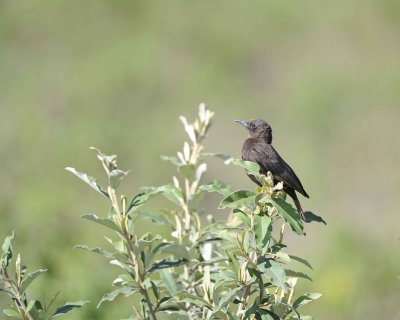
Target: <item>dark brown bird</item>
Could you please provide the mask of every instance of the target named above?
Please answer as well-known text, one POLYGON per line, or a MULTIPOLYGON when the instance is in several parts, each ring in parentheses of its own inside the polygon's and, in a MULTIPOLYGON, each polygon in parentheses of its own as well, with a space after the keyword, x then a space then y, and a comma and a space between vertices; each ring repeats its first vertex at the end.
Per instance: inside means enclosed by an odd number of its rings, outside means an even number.
MULTIPOLYGON (((246 121, 242 120, 235 120, 247 129, 249 136, 244 143, 242 150, 242 159, 248 161, 256 162, 260 167, 260 173, 266 175, 269 170, 274 178, 274 183, 283 182, 283 189, 293 200, 301 219, 305 221, 304 212, 296 195, 296 191, 308 198, 309 198, 299 179, 293 170, 281 157, 271 144, 272 142, 272 130, 269 124, 265 121, 260 119, 246 121)), ((252 175, 248 176, 257 184, 261 187, 261 183, 252 175)))

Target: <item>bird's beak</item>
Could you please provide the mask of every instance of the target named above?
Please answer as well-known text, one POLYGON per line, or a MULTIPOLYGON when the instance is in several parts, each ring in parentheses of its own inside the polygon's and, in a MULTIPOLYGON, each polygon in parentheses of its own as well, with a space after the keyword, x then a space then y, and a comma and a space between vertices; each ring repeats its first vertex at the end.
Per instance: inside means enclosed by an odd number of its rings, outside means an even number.
POLYGON ((242 125, 246 128, 248 128, 248 123, 244 120, 236 120, 234 121, 242 125))

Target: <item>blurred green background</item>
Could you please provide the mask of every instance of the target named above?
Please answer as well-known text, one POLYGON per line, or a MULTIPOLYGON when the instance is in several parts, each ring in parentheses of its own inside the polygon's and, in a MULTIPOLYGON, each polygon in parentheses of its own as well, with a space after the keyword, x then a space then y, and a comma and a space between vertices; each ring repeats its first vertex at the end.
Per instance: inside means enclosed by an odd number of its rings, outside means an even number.
MULTIPOLYGON (((20 252, 31 269, 43 267, 50 269, 32 288, 35 294, 48 299, 61 288, 61 302, 88 298, 92 304, 65 317, 72 319, 117 319, 130 315, 129 301, 123 300, 95 309, 103 293, 110 290, 112 277, 120 271, 96 255, 72 249, 75 244, 104 245, 103 229, 79 218, 83 214, 94 212, 104 216, 107 206, 96 193, 63 169, 71 165, 94 176, 101 176, 102 170, 89 146, 97 146, 105 152, 119 154, 120 168, 133 170, 121 188, 130 197, 142 186, 165 184, 171 180, 174 168, 161 160, 160 155, 171 155, 181 148, 185 135, 177 116, 182 114, 194 119, 199 102, 204 102, 217 114, 205 146, 211 152, 226 152, 238 157, 246 132, 232 120, 262 117, 273 126, 275 147, 297 172, 311 198, 301 200, 304 207, 323 216, 329 225, 307 225, 307 237, 290 236, 288 250, 308 259, 314 267, 313 282, 301 281, 299 291, 323 292, 323 298, 306 308, 318 319, 398 319, 400 312, 400 226, 398 198, 400 189, 400 151, 398 137, 400 114, 400 2, 396 0, 322 1, 153 1, 27 1, 0 0, 0 234, 2 239, 13 229, 17 230, 16 251, 20 252)), ((238 188, 255 188, 241 171, 211 160, 206 180, 224 178, 238 188)))

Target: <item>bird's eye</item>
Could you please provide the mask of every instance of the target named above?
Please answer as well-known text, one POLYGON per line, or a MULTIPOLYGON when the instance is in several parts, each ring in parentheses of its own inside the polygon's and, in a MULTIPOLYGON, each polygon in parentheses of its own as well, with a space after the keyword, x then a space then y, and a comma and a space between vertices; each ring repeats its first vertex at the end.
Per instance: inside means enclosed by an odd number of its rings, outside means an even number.
POLYGON ((250 126, 253 130, 255 128, 255 124, 254 123, 250 123, 250 126))

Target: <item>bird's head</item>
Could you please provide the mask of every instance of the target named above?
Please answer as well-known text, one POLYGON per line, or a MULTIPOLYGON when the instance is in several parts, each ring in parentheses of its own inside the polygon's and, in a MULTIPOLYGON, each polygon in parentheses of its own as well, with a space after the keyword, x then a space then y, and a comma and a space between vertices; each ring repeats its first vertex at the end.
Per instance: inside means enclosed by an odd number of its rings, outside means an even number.
POLYGON ((269 145, 272 141, 272 130, 269 124, 265 121, 261 119, 255 119, 253 120, 234 120, 238 123, 244 126, 247 130, 251 138, 264 138, 269 145))

